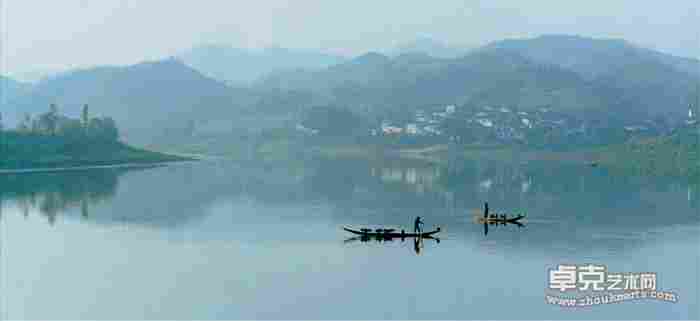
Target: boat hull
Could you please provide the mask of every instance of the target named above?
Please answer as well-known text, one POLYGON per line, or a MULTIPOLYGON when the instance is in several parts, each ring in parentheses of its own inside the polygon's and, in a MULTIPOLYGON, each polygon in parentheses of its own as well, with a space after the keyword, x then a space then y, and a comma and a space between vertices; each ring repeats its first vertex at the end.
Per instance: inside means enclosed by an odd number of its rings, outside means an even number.
POLYGON ((400 232, 376 233, 378 232, 365 232, 358 230, 352 229, 347 227, 343 227, 343 231, 344 230, 353 234, 364 236, 373 237, 397 238, 416 237, 430 237, 440 232, 441 230, 439 227, 434 231, 419 233, 405 233, 404 231, 400 232))

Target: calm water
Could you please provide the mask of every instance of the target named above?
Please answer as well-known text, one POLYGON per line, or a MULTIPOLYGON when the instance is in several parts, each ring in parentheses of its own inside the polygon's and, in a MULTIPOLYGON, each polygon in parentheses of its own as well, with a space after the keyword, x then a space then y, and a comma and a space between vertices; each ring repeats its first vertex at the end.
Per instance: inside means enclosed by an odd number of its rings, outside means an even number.
POLYGON ((361 162, 357 161, 318 160, 284 168, 276 166, 243 166, 225 162, 205 162, 135 170, 109 169, 47 174, 0 175, 1 226, 0 317, 12 319, 503 319, 699 319, 700 186, 681 181, 614 176, 598 168, 500 164, 485 162, 457 162, 446 167, 406 161, 361 162), (679 294, 677 304, 650 300, 574 309, 544 304, 549 269, 560 263, 605 264, 613 272, 657 272, 657 288, 679 294), (424 218, 427 230, 441 225, 440 242, 425 240, 417 254, 413 241, 365 242, 349 240, 341 226, 389 225, 408 229, 416 215, 424 218), (498 212, 524 212, 529 217, 525 227, 493 225, 485 236, 483 226, 472 223, 473 209, 480 208, 485 200, 498 212))

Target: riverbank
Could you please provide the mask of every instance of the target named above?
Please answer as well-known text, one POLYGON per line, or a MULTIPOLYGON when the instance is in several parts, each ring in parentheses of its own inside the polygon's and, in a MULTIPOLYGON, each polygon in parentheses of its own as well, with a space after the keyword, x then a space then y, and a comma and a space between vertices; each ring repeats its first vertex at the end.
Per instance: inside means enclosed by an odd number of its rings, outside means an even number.
POLYGON ((167 165, 173 162, 164 162, 162 163, 156 163, 126 164, 104 165, 86 166, 64 167, 57 167, 35 168, 13 169, 0 169, 0 175, 5 174, 39 173, 56 172, 78 171, 82 170, 105 169, 111 169, 146 168, 150 168, 167 165))
POLYGON ((168 149, 193 155, 213 155, 219 158, 244 161, 285 162, 295 162, 317 157, 374 160, 389 158, 409 159, 433 163, 446 163, 461 159, 517 163, 546 162, 555 162, 578 166, 607 168, 612 171, 628 175, 649 176, 671 176, 689 178, 700 177, 700 165, 698 154, 697 139, 685 134, 605 146, 583 146, 562 150, 539 149, 523 145, 446 144, 442 143, 408 144, 393 144, 389 142, 365 142, 348 138, 338 139, 322 139, 314 137, 294 137, 281 135, 249 140, 213 139, 205 143, 180 146, 172 146, 168 149))
POLYGON ((139 165, 160 164, 169 162, 192 161, 197 158, 160 153, 132 147, 120 142, 64 142, 60 138, 44 137, 37 139, 30 137, 22 140, 20 144, 10 145, 6 144, 0 157, 0 171, 6 172, 11 171, 21 171, 25 172, 39 170, 43 171, 55 169, 67 169, 93 167, 116 166, 132 166, 139 165))

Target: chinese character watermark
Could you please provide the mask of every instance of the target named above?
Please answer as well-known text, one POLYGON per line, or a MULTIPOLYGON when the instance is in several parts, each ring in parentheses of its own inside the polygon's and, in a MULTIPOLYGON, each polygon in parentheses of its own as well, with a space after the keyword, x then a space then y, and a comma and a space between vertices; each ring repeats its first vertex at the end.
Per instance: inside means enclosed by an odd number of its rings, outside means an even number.
POLYGON ((608 271, 606 265, 594 264, 585 264, 581 265, 569 264, 561 264, 548 270, 549 280, 548 289, 553 290, 559 293, 580 291, 591 292, 597 292, 608 291, 599 295, 586 295, 581 297, 546 295, 546 303, 563 306, 588 306, 641 299, 654 299, 669 302, 677 302, 679 296, 675 293, 666 291, 657 291, 657 273, 649 272, 631 272, 621 273, 608 271))

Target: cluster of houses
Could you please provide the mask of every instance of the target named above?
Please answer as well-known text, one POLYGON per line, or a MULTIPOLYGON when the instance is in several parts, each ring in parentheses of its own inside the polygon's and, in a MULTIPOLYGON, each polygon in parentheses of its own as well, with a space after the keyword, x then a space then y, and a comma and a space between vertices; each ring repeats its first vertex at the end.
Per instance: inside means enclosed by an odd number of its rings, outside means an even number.
MULTIPOLYGON (((385 121, 381 123, 380 128, 371 130, 371 135, 395 135, 426 136, 445 135, 455 140, 456 131, 468 129, 479 136, 504 141, 521 141, 526 139, 526 133, 538 130, 551 133, 555 132, 562 136, 586 135, 594 125, 586 122, 582 118, 554 111, 550 108, 544 107, 526 111, 521 111, 503 106, 484 106, 476 108, 458 108, 454 105, 448 105, 429 112, 418 110, 412 120, 401 124, 385 121), (446 120, 453 120, 452 124, 459 124, 457 130, 449 130, 446 120)), ((662 131, 669 130, 653 120, 649 120, 639 123, 622 126, 624 131, 629 134, 657 134, 662 131)), ((697 123, 697 116, 695 111, 690 107, 684 124, 692 125, 697 123)))
POLYGON ((441 109, 430 113, 423 110, 416 111, 413 120, 402 124, 398 124, 388 120, 383 120, 378 129, 373 129, 369 132, 372 136, 385 135, 400 135, 423 136, 438 136, 443 134, 442 126, 443 120, 453 117, 457 109, 455 105, 449 105, 441 109))
MULTIPOLYGON (((524 131, 538 126, 543 127, 565 127, 569 121, 563 118, 556 118, 549 108, 542 108, 533 112, 515 111, 506 107, 483 106, 483 107, 458 110, 456 105, 448 105, 430 112, 423 110, 418 110, 412 120, 401 124, 389 121, 383 121, 379 128, 370 130, 371 136, 388 135, 433 136, 447 135, 451 137, 454 133, 448 131, 446 124, 446 120, 456 120, 464 128, 471 128, 477 131, 490 132, 499 139, 506 140, 513 140, 524 139, 524 131)), ((575 128, 580 129, 580 126, 575 128)))
MULTIPOLYGON (((554 111, 550 108, 545 107, 524 111, 504 106, 458 107, 454 105, 447 105, 433 108, 431 110, 423 109, 418 110, 407 120, 383 120, 377 127, 369 129, 369 136, 411 136, 415 137, 436 136, 443 136, 451 140, 460 140, 465 135, 475 136, 477 140, 524 141, 529 133, 540 131, 540 133, 554 133, 561 137, 584 136, 589 133, 595 124, 588 123, 581 118, 572 115, 554 111)), ((620 125, 627 134, 657 134, 668 129, 652 120, 648 120, 643 122, 620 125)), ((692 108, 689 108, 685 124, 692 125, 697 123, 697 116, 692 108)), ((319 131, 298 125, 297 130, 310 134, 317 134, 319 131)))
MULTIPOLYGON (((648 120, 642 123, 628 126, 624 126, 624 130, 629 133, 642 133, 654 131, 658 131, 658 125, 651 120, 648 120)), ((687 117, 684 121, 684 124, 690 126, 694 125, 698 123, 696 113, 693 109, 691 105, 688 109, 687 117)))

